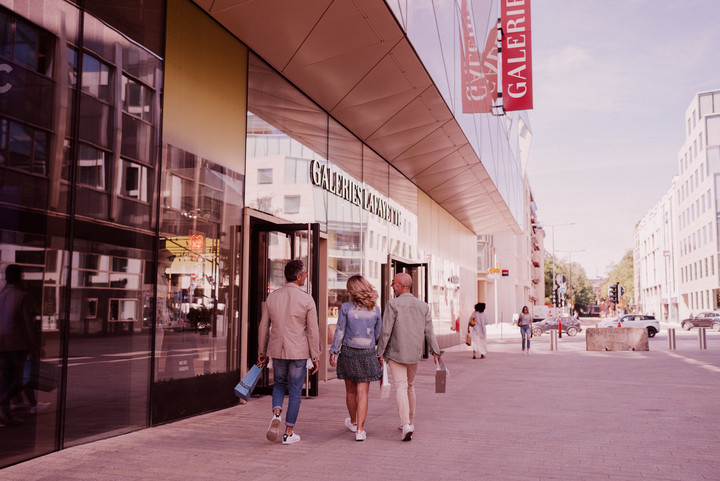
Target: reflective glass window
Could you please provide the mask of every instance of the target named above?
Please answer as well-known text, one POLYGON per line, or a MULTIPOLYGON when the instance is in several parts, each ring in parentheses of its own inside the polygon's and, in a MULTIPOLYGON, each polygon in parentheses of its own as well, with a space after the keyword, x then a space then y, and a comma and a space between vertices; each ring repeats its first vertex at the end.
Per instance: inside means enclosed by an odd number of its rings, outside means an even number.
POLYGON ((86 144, 80 144, 78 159, 77 178, 79 184, 101 190, 104 190, 106 185, 106 164, 107 154, 106 152, 86 144))
POLYGON ((121 187, 121 195, 145 202, 148 201, 149 184, 148 169, 146 166, 125 160, 123 160, 122 178, 120 183, 121 187))

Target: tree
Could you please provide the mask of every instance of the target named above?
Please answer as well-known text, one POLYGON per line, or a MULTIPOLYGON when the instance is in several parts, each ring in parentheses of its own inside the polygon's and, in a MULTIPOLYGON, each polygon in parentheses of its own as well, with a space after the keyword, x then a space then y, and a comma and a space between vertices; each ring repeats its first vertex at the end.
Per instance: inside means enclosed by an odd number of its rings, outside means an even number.
POLYGON ((624 288, 624 295, 620 298, 626 304, 630 304, 634 296, 634 284, 633 261, 633 250, 629 249, 618 264, 612 265, 608 275, 608 280, 601 286, 601 293, 607 294, 609 286, 617 283, 624 288))
POLYGON ((545 295, 547 304, 552 302, 554 282, 553 277, 553 261, 555 266, 555 274, 565 274, 568 279, 568 285, 569 291, 566 295, 571 294, 573 303, 577 309, 585 310, 590 305, 596 303, 596 298, 592 287, 582 266, 574 262, 569 264, 557 259, 553 260, 551 256, 546 256, 545 261, 545 295))

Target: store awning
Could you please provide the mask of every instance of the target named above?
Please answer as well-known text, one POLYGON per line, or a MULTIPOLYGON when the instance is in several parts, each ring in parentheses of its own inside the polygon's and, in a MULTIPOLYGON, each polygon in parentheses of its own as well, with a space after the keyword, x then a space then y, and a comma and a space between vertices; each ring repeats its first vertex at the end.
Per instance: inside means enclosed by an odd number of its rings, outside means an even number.
POLYGON ((385 1, 317 0, 308 3, 291 0, 195 0, 197 4, 304 92, 315 102, 400 171, 424 192, 475 233, 497 233, 520 234, 521 229, 478 156, 470 144, 385 1))

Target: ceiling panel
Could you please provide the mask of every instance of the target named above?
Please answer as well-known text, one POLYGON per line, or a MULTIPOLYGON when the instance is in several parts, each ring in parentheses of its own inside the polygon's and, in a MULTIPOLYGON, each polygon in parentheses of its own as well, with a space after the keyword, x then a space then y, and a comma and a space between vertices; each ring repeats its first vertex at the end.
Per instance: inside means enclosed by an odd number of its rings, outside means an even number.
MULTIPOLYGON (((520 229, 498 191, 406 37, 383 0, 315 0, 309 3, 290 0, 197 0, 198 4, 305 93, 318 105, 384 158, 466 226, 477 233, 514 232, 520 229), (478 200, 477 191, 486 193, 478 200)), ((256 108, 259 115, 278 117, 283 129, 290 129, 288 134, 311 144, 321 143, 317 112, 295 99, 275 98, 271 86, 264 86, 256 108)), ((363 178, 385 191, 387 170, 383 168, 376 172, 363 172, 363 178)), ((344 159, 356 156, 357 149, 342 135, 334 138, 344 159)))

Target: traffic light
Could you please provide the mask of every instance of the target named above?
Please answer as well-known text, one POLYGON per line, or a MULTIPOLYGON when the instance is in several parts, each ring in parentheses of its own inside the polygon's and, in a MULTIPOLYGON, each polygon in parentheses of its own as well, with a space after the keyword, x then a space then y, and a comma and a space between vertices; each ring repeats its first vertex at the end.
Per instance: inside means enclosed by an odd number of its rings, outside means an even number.
POLYGON ((610 301, 616 304, 619 302, 619 295, 618 297, 619 291, 619 283, 615 283, 615 284, 609 286, 608 291, 608 297, 610 301))

